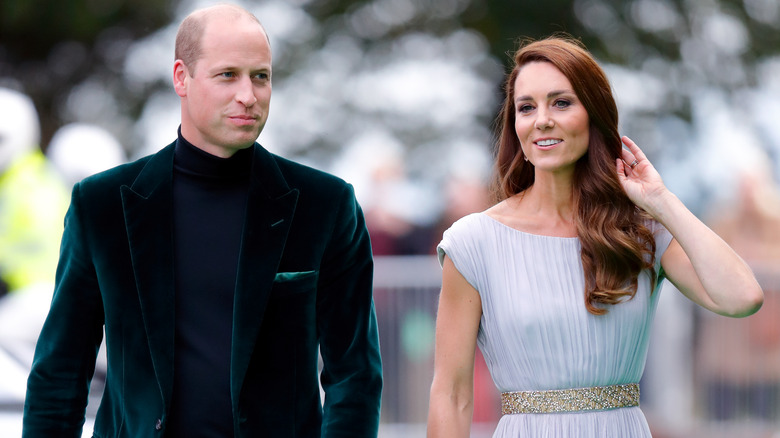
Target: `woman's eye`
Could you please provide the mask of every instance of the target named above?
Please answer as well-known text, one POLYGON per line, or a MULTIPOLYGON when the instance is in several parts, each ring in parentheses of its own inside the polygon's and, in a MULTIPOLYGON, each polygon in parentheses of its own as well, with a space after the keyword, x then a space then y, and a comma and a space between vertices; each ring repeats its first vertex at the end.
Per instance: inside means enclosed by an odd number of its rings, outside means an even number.
POLYGON ((554 102, 554 106, 557 108, 565 108, 571 105, 571 103, 567 100, 562 100, 562 99, 554 102))
POLYGON ((533 110, 533 106, 532 106, 528 104, 525 104, 518 106, 517 111, 521 113, 525 113, 529 112, 533 110))

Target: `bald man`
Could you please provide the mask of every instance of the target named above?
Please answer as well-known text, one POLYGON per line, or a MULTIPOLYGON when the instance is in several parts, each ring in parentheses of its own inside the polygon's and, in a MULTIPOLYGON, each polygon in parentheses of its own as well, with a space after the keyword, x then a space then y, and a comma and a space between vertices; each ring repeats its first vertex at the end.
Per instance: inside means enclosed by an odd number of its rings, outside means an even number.
POLYGON ((265 30, 255 16, 236 6, 223 5, 195 11, 180 24, 172 81, 181 101, 181 123, 177 140, 153 155, 90 177, 75 185, 65 225, 53 301, 38 343, 28 384, 23 437, 80 437, 98 347, 105 331, 108 367, 105 389, 94 425, 94 437, 376 437, 378 427, 382 377, 372 290, 372 261, 369 237, 351 186, 335 177, 273 155, 255 142, 268 118, 271 89, 271 50, 265 30), (324 365, 318 372, 318 352, 324 365), (320 399, 320 383, 326 397, 320 399))

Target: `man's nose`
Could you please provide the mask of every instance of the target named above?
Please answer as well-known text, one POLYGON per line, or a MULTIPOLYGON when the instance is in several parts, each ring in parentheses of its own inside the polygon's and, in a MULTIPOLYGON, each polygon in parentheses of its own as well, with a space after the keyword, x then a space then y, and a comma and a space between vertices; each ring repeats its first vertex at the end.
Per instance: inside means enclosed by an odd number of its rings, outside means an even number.
POLYGON ((254 92, 254 85, 250 77, 245 77, 240 80, 238 84, 238 88, 236 92, 236 101, 237 101, 246 107, 250 107, 256 103, 257 99, 254 92))

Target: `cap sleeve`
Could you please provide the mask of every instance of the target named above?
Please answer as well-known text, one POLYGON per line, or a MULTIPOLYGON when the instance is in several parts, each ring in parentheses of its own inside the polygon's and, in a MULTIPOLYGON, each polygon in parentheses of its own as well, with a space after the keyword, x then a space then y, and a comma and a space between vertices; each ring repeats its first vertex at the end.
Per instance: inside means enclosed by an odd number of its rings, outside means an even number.
POLYGON ((457 221, 448 229, 443 233, 443 237, 437 248, 437 254, 440 265, 443 266, 445 255, 451 259, 455 267, 460 273, 476 290, 480 290, 478 282, 478 263, 479 239, 476 238, 477 230, 476 223, 474 223, 475 215, 469 215, 457 221))
POLYGON ((654 267, 657 277, 656 287, 658 287, 666 276, 661 265, 661 259, 669 245, 673 237, 669 231, 660 223, 654 220, 649 220, 647 224, 646 224, 653 234, 654 236, 656 246, 654 267))
POLYGON ((654 236, 656 245, 655 258, 656 269, 660 268, 660 260, 668 247, 673 237, 671 234, 663 225, 656 221, 651 221, 650 228, 654 236))

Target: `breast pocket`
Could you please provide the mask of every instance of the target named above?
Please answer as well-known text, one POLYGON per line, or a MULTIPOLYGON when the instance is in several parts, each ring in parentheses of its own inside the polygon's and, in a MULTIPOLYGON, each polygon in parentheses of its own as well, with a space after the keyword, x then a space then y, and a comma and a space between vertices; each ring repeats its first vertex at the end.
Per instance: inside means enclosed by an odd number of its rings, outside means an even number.
POLYGON ((272 293, 275 298, 282 298, 286 296, 292 296, 314 291, 316 288, 318 276, 318 271, 315 270, 311 271, 283 272, 276 273, 272 288, 272 293))
POLYGON ((270 332, 285 335, 273 337, 283 344, 278 348, 288 348, 283 346, 292 339, 296 340, 296 344, 309 345, 308 340, 314 336, 314 332, 316 317, 316 308, 318 271, 304 271, 300 272, 278 272, 273 283, 271 292, 264 315, 264 324, 273 328, 270 332))

